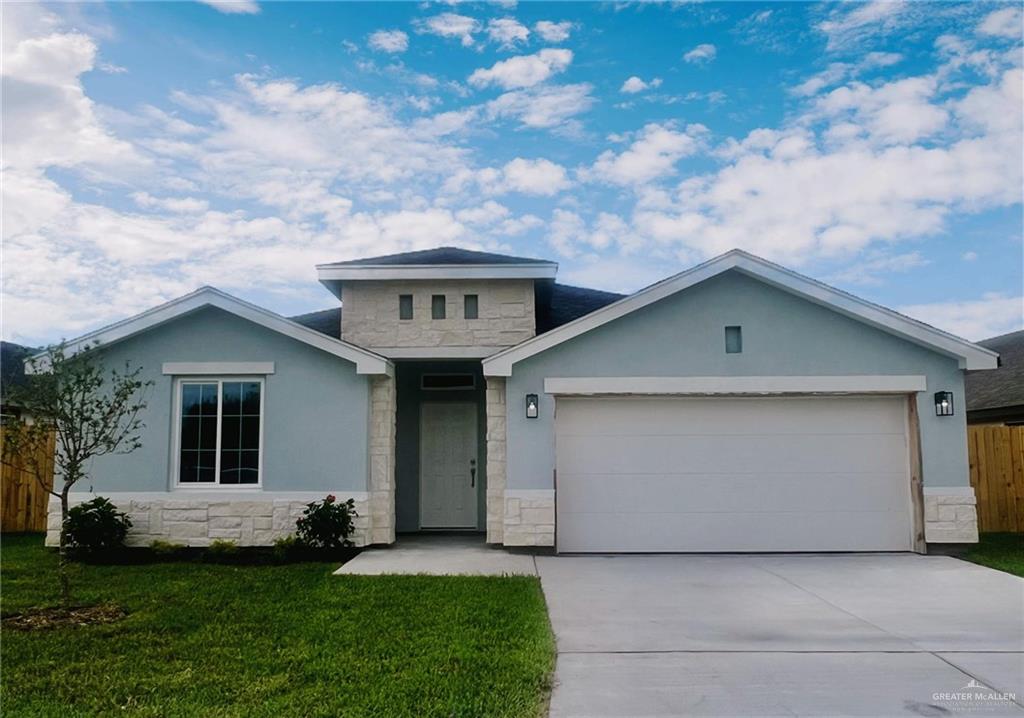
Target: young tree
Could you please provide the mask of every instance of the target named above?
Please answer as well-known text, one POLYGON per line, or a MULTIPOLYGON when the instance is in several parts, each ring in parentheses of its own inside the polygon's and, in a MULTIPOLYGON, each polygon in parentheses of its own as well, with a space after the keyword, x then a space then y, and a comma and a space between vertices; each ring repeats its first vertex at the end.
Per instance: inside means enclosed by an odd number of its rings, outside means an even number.
POLYGON ((10 465, 19 459, 50 494, 60 499, 62 520, 59 545, 59 576, 62 600, 66 606, 71 602, 70 583, 67 570, 67 538, 66 525, 69 509, 68 496, 73 486, 86 477, 90 461, 96 457, 109 454, 127 454, 140 447, 143 424, 138 415, 146 408, 145 392, 154 382, 141 380, 142 368, 105 369, 102 363, 102 353, 96 344, 69 355, 63 343, 49 348, 37 358, 28 359, 25 384, 12 390, 12 400, 23 409, 21 415, 4 424, 3 462, 10 465), (49 459, 46 455, 51 435, 55 440, 53 487, 47 486, 46 479, 49 459))

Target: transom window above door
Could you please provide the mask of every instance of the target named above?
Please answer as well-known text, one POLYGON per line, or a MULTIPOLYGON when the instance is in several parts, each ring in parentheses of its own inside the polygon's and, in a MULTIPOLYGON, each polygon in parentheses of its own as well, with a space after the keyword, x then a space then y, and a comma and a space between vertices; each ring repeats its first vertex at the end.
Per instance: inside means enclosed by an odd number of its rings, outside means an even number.
POLYGON ((204 379, 179 382, 178 396, 176 481, 180 485, 256 485, 260 483, 262 422, 262 379, 204 379))

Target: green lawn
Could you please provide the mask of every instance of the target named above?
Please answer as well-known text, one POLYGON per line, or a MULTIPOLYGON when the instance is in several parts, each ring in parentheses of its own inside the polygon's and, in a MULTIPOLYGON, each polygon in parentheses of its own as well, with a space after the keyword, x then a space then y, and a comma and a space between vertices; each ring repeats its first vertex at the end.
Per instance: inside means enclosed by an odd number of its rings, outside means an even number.
MULTIPOLYGON (((554 660, 554 644, 538 579, 529 577, 337 577, 329 574, 337 565, 322 563, 244 567, 187 562, 126 566, 75 565, 72 569, 76 598, 81 602, 115 601, 130 612, 119 623, 33 632, 3 630, 0 710, 4 716, 84 716, 121 714, 163 716, 534 716, 544 712, 554 660)), ((43 548, 41 536, 2 536, 2 613, 57 603, 55 556, 43 548)))
POLYGON ((975 546, 971 547, 965 557, 969 561, 1000 570, 1019 576, 1024 577, 1024 534, 1006 533, 982 533, 980 537, 980 542, 975 546))

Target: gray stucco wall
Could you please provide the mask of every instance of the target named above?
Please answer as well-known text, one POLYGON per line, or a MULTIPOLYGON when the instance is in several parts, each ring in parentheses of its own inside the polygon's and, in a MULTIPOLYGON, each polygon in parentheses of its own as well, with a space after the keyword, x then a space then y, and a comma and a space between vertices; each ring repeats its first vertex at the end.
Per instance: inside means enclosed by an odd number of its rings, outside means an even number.
POLYGON ((162 375, 163 362, 275 362, 275 374, 266 376, 264 394, 264 437, 262 487, 264 491, 317 491, 339 490, 366 491, 367 482, 368 377, 356 374, 355 364, 214 308, 206 308, 104 349, 105 361, 111 366, 123 366, 125 361, 144 368, 145 376, 156 384, 149 390, 142 447, 129 455, 98 457, 90 468, 91 485, 96 492, 163 491, 170 489, 173 395, 174 377, 162 375))
POLYGON ((937 353, 824 308, 732 270, 602 326, 514 365, 507 383, 508 421, 508 489, 553 489, 554 449, 554 396, 544 394, 545 377, 809 375, 926 375, 927 391, 917 395, 921 437, 923 482, 927 486, 969 486, 963 376, 955 359, 937 353), (956 410, 954 417, 935 417, 932 393, 941 390, 953 391, 956 410), (739 354, 725 354, 724 326, 741 325, 744 350, 739 354), (529 392, 540 395, 540 418, 525 419, 524 398, 529 392))

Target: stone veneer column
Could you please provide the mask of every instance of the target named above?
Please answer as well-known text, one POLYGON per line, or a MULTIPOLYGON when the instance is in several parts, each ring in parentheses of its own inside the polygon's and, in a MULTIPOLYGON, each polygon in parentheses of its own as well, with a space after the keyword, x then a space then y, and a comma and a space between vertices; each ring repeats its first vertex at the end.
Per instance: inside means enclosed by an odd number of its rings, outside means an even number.
POLYGON ((976 500, 972 487, 949 488, 937 487, 924 487, 925 542, 930 543, 976 543, 978 539, 976 500))
POLYGON ((384 375, 371 377, 369 443, 369 488, 370 492, 369 507, 369 544, 389 544, 395 542, 395 466, 396 444, 396 387, 394 377, 384 375))
POLYGON ((486 542, 502 544, 505 507, 507 428, 506 381, 504 377, 486 377, 486 472, 487 480, 486 513, 486 542))

